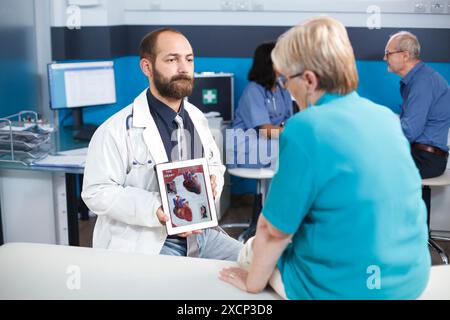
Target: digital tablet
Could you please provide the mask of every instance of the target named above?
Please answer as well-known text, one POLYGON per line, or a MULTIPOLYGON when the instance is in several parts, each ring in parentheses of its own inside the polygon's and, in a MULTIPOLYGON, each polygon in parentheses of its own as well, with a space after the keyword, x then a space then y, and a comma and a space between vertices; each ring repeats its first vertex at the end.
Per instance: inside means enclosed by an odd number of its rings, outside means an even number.
POLYGON ((169 216, 169 221, 166 222, 167 233, 170 235, 213 227, 218 225, 217 217, 211 185, 210 176, 206 158, 159 164, 156 168, 162 203, 164 213, 169 216))

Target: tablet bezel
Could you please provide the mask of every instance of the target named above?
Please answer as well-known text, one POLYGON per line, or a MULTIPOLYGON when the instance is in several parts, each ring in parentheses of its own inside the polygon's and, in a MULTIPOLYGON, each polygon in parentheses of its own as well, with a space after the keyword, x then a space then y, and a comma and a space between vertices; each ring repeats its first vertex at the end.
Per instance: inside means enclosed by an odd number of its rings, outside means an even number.
POLYGON ((214 227, 218 226, 218 221, 214 198, 211 185, 209 168, 205 158, 199 158, 201 159, 186 160, 182 161, 170 162, 156 165, 156 170, 163 210, 165 214, 170 218, 166 223, 166 228, 168 235, 173 235, 186 232, 214 227), (163 175, 163 171, 173 169, 185 168, 200 165, 202 166, 208 205, 211 217, 210 221, 195 223, 188 225, 176 227, 173 227, 172 222, 172 213, 170 212, 169 199, 163 175))

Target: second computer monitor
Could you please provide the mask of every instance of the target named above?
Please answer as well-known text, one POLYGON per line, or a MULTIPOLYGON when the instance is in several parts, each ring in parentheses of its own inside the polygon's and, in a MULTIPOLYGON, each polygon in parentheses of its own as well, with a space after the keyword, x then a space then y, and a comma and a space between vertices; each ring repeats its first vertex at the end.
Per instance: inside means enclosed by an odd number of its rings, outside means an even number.
POLYGON ((75 134, 75 139, 89 140, 96 129, 96 125, 90 125, 84 124, 82 108, 87 107, 108 105, 116 103, 116 92, 114 68, 114 61, 95 61, 93 62, 74 62, 52 63, 48 65, 48 74, 50 97, 50 106, 52 110, 65 109, 70 109, 72 114, 73 125, 69 128, 79 130, 75 134))
POLYGON ((194 88, 192 93, 187 100, 198 108, 204 113, 206 114, 210 112, 218 112, 225 122, 229 122, 233 120, 234 116, 234 78, 232 73, 211 73, 195 73, 194 88))
POLYGON ((100 61, 96 62, 81 62, 59 63, 52 63, 48 65, 48 69, 51 109, 57 109, 84 107, 100 105, 111 104, 116 102, 116 96, 114 70, 114 65, 113 61, 100 61))

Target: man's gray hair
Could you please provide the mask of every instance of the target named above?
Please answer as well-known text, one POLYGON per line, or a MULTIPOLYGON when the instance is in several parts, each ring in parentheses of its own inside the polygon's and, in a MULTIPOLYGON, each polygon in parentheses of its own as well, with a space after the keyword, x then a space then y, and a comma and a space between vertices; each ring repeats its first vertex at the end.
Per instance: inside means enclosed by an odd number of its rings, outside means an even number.
POLYGON ((397 33, 396 33, 390 37, 389 41, 396 40, 397 40, 396 48, 394 48, 398 51, 405 51, 409 52, 411 60, 418 60, 420 57, 420 44, 416 36, 410 32, 406 31, 401 31, 397 33))

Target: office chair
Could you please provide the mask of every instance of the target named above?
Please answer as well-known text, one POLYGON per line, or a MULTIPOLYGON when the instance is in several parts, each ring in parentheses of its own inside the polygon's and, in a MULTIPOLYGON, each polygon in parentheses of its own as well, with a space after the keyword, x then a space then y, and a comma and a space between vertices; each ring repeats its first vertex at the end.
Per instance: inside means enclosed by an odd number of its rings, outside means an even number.
POLYGON ((434 178, 424 179, 422 181, 422 186, 423 198, 426 205, 427 211, 427 221, 429 236, 428 243, 439 255, 444 264, 448 265, 448 256, 446 252, 437 244, 435 240, 437 239, 450 241, 450 238, 444 237, 432 237, 430 227, 431 205, 431 186, 445 186, 450 185, 450 170, 446 170, 442 175, 434 178))

